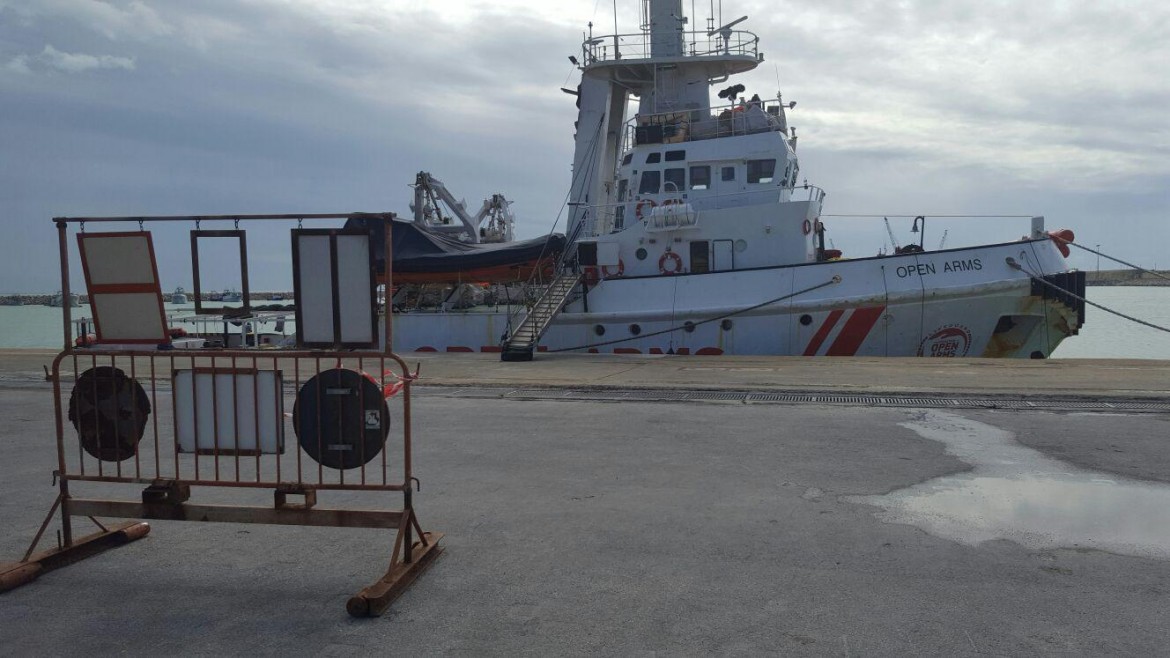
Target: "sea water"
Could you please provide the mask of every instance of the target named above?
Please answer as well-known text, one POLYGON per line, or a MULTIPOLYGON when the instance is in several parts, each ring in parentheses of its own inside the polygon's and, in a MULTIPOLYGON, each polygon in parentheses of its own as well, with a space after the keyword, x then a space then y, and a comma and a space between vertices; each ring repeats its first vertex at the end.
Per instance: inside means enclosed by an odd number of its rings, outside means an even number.
MULTIPOLYGON (((1105 358, 1170 359, 1170 333, 1143 326, 1089 305, 1086 311, 1086 323, 1079 335, 1064 340, 1054 354, 1054 358, 1105 358)), ((62 308, 28 305, 16 307, 0 306, 0 348, 37 348, 60 349, 63 343, 62 308)), ((1170 328, 1170 287, 1089 287, 1087 297, 1090 301, 1151 323, 1170 328)), ((193 304, 175 305, 167 303, 165 307, 167 313, 193 313, 193 304)), ((73 318, 92 317, 92 310, 87 306, 73 309, 73 318)))

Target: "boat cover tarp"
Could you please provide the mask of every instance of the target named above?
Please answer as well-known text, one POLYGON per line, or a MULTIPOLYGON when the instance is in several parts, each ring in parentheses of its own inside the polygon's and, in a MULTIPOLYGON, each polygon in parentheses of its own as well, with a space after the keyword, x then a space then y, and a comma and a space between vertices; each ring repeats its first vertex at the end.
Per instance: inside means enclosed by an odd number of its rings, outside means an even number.
MULTIPOLYGON (((433 275, 450 274, 454 277, 474 278, 473 273, 511 267, 531 267, 537 262, 553 260, 564 250, 566 240, 564 235, 555 233, 539 238, 505 243, 469 244, 432 232, 413 222, 396 219, 392 221, 393 269, 395 274, 424 274, 433 275)), ((345 229, 371 229, 374 245, 381 244, 384 239, 384 223, 381 217, 356 215, 346 220, 345 229)), ((383 250, 375 249, 377 272, 383 275, 385 270, 383 250)))

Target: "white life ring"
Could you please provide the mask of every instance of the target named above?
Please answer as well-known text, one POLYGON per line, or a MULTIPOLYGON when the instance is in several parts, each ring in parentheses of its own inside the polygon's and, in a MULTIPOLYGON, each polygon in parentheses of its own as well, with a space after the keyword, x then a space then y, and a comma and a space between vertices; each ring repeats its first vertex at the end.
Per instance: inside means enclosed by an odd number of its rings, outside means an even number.
POLYGON ((809 219, 804 219, 802 226, 802 230, 803 234, 807 236, 811 233, 812 229, 812 225, 809 219))
POLYGON ((683 268, 683 262, 681 257, 678 253, 670 251, 666 251, 660 259, 658 265, 662 274, 672 275, 680 273, 683 268), (667 262, 672 262, 673 266, 668 270, 666 266, 667 262))

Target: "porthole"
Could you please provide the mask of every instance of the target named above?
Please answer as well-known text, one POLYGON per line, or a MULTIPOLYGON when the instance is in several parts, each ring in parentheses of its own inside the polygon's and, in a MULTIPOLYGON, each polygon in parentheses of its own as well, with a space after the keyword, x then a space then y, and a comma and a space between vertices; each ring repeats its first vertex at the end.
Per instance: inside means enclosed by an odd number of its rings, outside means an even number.
POLYGON ((810 326, 813 320, 810 314, 803 314, 799 320, 800 324, 804 326, 810 326))
POLYGON ((747 248, 747 244, 746 240, 739 239, 734 242, 734 248, 736 252, 740 253, 744 252, 747 248))
POLYGON ((641 333, 641 329, 640 325, 636 323, 629 325, 629 330, 630 334, 636 336, 641 333))
POLYGON ((729 319, 724 319, 721 323, 721 328, 725 331, 729 331, 734 327, 733 322, 729 319))
POLYGON ((648 254, 647 250, 644 248, 638 248, 635 253, 636 258, 639 260, 644 260, 647 258, 648 254))
POLYGON ((684 331, 688 333, 693 333, 695 329, 695 323, 691 321, 686 321, 683 326, 684 331))
POLYGON ((594 333, 598 336, 602 336, 605 334, 606 330, 604 326, 600 324, 596 324, 593 329, 594 333))

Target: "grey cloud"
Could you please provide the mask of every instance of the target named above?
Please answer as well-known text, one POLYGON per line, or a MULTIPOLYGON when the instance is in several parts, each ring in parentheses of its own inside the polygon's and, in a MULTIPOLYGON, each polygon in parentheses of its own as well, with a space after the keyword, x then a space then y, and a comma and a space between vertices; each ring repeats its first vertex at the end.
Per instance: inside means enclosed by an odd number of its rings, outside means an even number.
MULTIPOLYGON (((514 200, 522 236, 546 232, 561 209, 570 174, 573 100, 560 92, 594 2, 566 4, 566 21, 476 4, 454 19, 426 4, 390 10, 380 4, 250 1, 0 0, 0 83, 6 96, 0 111, 2 213, 5 221, 35 224, 54 214, 86 214, 380 210, 406 211, 414 172, 429 169, 472 204, 496 191, 514 200), (50 43, 61 51, 134 63, 134 71, 90 69, 68 78, 32 75, 50 43)), ((1162 63, 1168 59, 1167 10, 1151 2, 1124 11, 1110 4, 957 0, 953 2, 826 0, 794 11, 777 12, 772 2, 724 3, 729 18, 750 14, 746 27, 760 33, 767 61, 744 82, 768 96, 779 72, 786 99, 800 101, 791 118, 801 133, 802 174, 829 191, 827 212, 1046 213, 1052 223, 1098 231, 1108 216, 1126 226, 1145 227, 1148 239, 1133 247, 1112 231, 1099 241, 1152 254, 1158 241, 1165 246, 1170 166, 1164 108, 1169 104, 1162 63)), ((30 280, 35 269, 24 254, 53 252, 39 236, 36 249, 20 237, 0 245, 0 281, 30 280)), ((837 243, 855 255, 869 253, 885 239, 881 225, 834 221, 837 243)), ((956 222, 949 239, 998 240, 1022 231, 1002 223, 956 222)), ((37 275, 40 289, 53 288, 51 267, 37 275)), ((182 275, 179 268, 163 274, 167 282, 182 275)))

